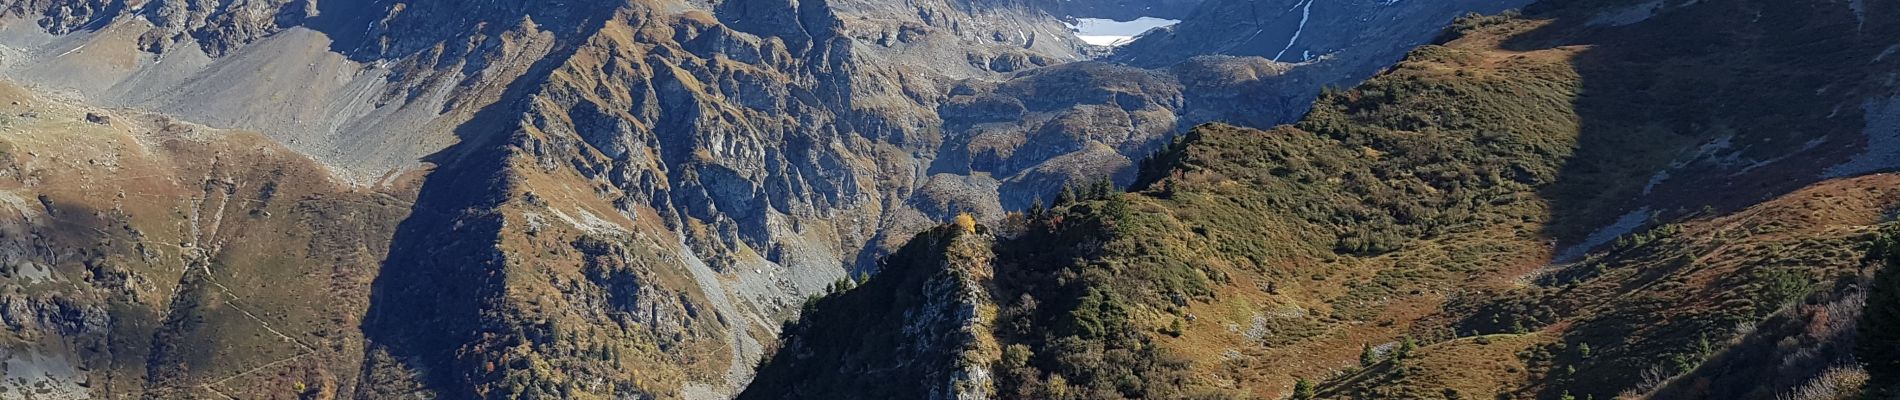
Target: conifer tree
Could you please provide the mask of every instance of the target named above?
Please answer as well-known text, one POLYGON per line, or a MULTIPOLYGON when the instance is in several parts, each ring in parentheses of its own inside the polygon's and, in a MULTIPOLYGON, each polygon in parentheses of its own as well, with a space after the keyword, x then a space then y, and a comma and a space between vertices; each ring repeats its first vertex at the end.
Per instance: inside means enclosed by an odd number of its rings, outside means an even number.
POLYGON ((1895 267, 1900 264, 1900 230, 1890 226, 1876 238, 1868 255, 1869 260, 1879 270, 1875 273, 1859 323, 1856 355, 1859 361, 1864 363, 1870 379, 1869 384, 1870 392, 1878 396, 1896 394, 1896 388, 1900 388, 1900 268, 1895 267))
POLYGON ((1113 182, 1110 178, 1104 177, 1095 182, 1090 190, 1089 199, 1106 199, 1116 194, 1117 190, 1113 182))
POLYGON ((1073 186, 1068 185, 1064 185, 1057 198, 1055 205, 1059 207, 1073 203, 1077 200, 1077 193, 1073 186))
POLYGON ((1395 352, 1394 358, 1403 359, 1409 357, 1413 351, 1417 348, 1417 342, 1411 337, 1406 335, 1400 342, 1399 346, 1395 352))
POLYGON ((1296 381, 1291 398, 1295 400, 1310 400, 1317 397, 1316 388, 1312 382, 1304 378, 1299 378, 1296 381))

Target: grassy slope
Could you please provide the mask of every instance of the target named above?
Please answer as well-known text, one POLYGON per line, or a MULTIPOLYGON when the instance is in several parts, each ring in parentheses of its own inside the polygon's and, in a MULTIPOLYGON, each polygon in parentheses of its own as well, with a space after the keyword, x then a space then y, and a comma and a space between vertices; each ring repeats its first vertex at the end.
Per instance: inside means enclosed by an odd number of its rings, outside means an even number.
MULTIPOLYGON (((1869 63, 1882 48, 1900 40, 1891 28, 1857 29, 1846 7, 1830 3, 1739 2, 1668 9, 1649 21, 1619 28, 1591 27, 1583 22, 1617 2, 1548 2, 1517 24, 1539 24, 1538 29, 1503 30, 1492 60, 1510 53, 1584 47, 1571 61, 1584 89, 1572 106, 1583 120, 1578 152, 1565 166, 1564 181, 1581 172, 1598 172, 1628 160, 1616 143, 1655 140, 1674 157, 1674 178, 1640 195, 1616 184, 1565 185, 1563 181, 1540 190, 1555 212, 1545 230, 1557 239, 1572 239, 1620 207, 1618 198, 1634 198, 1658 211, 1646 232, 1626 235, 1607 251, 1560 269, 1542 271, 1525 286, 1500 292, 1479 291, 1432 319, 1456 319, 1444 325, 1466 334, 1538 329, 1561 340, 1526 348, 1514 356, 1531 365, 1534 378, 1473 395, 1509 394, 1525 397, 1653 395, 1664 398, 1772 398, 1835 365, 1842 354, 1838 327, 1828 328, 1826 311, 1857 290, 1859 246, 1896 200, 1880 191, 1893 179, 1886 175, 1816 183, 1821 169, 1839 162, 1856 147, 1820 144, 1859 142, 1860 116, 1853 111, 1864 96, 1884 96, 1881 62, 1869 63), (1744 162, 1702 162, 1716 156, 1669 144, 1680 137, 1705 143, 1735 142, 1728 156, 1744 162), (1611 193, 1597 201, 1581 195, 1611 193)), ((1349 376, 1333 383, 1327 394, 1402 398, 1439 394, 1438 381, 1458 371, 1426 369, 1423 378, 1349 376)), ((1869 5, 1869 15, 1892 15, 1893 3, 1869 5)), ((1471 45, 1470 35, 1449 45, 1471 45)))
MULTIPOLYGON (((1634 5, 1623 1, 1553 1, 1525 16, 1462 19, 1445 42, 1420 48, 1388 72, 1353 90, 1325 95, 1305 122, 1267 131, 1205 125, 1156 158, 1136 193, 1096 196, 1000 229, 1008 238, 997 245, 998 337, 1005 347, 997 381, 1004 398, 1275 397, 1286 394, 1295 377, 1328 378, 1323 395, 1388 397, 1493 396, 1555 397, 1565 391, 1604 398, 1643 384, 1642 370, 1661 362, 1689 376, 1661 390, 1693 385, 1704 359, 1731 343, 1748 342, 1746 327, 1812 318, 1809 308, 1783 306, 1854 276, 1857 242, 1893 201, 1876 190, 1884 176, 1814 184, 1821 169, 1844 161, 1856 148, 1803 143, 1861 143, 1857 105, 1867 96, 1884 95, 1874 54, 1896 41, 1891 28, 1853 27, 1847 7, 1825 2, 1728 2, 1669 7, 1649 21, 1620 26, 1586 24, 1597 14, 1634 5), (1657 210, 1643 227, 1654 233, 1627 236, 1620 246, 1564 268, 1544 268, 1561 247, 1578 243, 1639 204, 1657 210), (1363 346, 1390 343, 1405 335, 1427 344, 1415 356, 1348 374, 1363 346)), ((1865 11, 1876 17, 1893 13, 1893 5, 1877 1, 1865 11)), ((1814 300, 1826 303, 1840 292, 1824 290, 1814 300)), ((1816 336, 1802 346, 1822 346, 1832 338, 1816 336)))
MULTIPOLYGON (((1148 174, 1149 190, 1065 208, 1066 212, 1109 221, 1101 251, 1087 255, 1078 275, 1099 276, 1083 286, 1109 288, 1122 297, 1129 324, 1169 354, 1158 358, 1193 364, 1183 395, 1273 396, 1291 386, 1294 376, 1322 377, 1353 359, 1364 344, 1379 344, 1416 330, 1413 324, 1462 288, 1509 285, 1507 277, 1537 264, 1548 251, 1540 233, 1547 207, 1534 192, 1539 184, 1555 180, 1577 134, 1576 116, 1565 106, 1574 95, 1576 78, 1565 63, 1572 50, 1561 49, 1493 63, 1474 50, 1430 45, 1387 74, 1355 91, 1327 96, 1304 124, 1264 132, 1220 126, 1203 126, 1158 158, 1173 169, 1148 174), (1115 202, 1128 211, 1118 215, 1089 212, 1115 202), (1185 332, 1165 335, 1179 320, 1185 332)), ((1043 305, 1067 303, 1058 299, 1036 299, 1043 305)), ((1075 368, 1050 364, 1043 372, 1075 368)), ((1024 291, 1037 297, 1051 292, 1024 291)))
POLYGON ((300 389, 312 394, 353 385, 362 339, 356 328, 367 306, 367 290, 395 224, 408 210, 402 182, 380 189, 349 188, 333 181, 322 167, 253 133, 218 131, 144 114, 93 109, 42 98, 9 86, 0 88, 0 101, 11 103, 2 122, 5 172, 0 185, 11 201, 3 223, 15 231, 6 236, 8 253, 32 255, 14 262, 43 264, 51 271, 41 279, 13 269, 0 284, 30 301, 66 304, 64 317, 76 318, 93 309, 111 313, 109 329, 63 331, 11 330, 0 339, 9 349, 32 348, 73 357, 88 372, 94 397, 135 395, 264 398, 294 397, 300 389), (109 125, 86 122, 88 112, 111 116, 109 125))
POLYGON ((1862 274, 1858 255, 1876 226, 1900 201, 1887 187, 1900 182, 1900 177, 1884 174, 1822 183, 1730 215, 1661 226, 1587 260, 1540 275, 1524 287, 1472 296, 1444 312, 1463 319, 1451 324, 1465 335, 1511 335, 1524 330, 1547 340, 1517 343, 1512 351, 1462 356, 1467 367, 1433 368, 1428 360, 1466 352, 1470 338, 1423 347, 1417 359, 1391 360, 1332 381, 1323 394, 1388 398, 1434 395, 1453 387, 1466 395, 1535 398, 1556 397, 1564 392, 1600 398, 1658 390, 1660 398, 1771 398, 1836 365, 1844 352, 1841 326, 1829 326, 1829 321, 1847 321, 1833 304, 1851 296, 1862 274), (1522 377, 1493 384, 1475 385, 1497 375, 1522 377), (1413 368, 1410 375, 1381 372, 1396 368, 1413 368), (1684 375, 1666 383, 1659 380, 1684 375))

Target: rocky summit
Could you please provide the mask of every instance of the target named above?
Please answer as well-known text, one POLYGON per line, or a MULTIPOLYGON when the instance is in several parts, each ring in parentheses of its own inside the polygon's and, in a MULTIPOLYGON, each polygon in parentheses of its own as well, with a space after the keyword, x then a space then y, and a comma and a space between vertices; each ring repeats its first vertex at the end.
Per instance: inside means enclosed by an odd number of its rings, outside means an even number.
POLYGON ((1881 268, 1900 229, 1889 231, 1896 103, 1900 6, 1889 0, 1338 0, 0 0, 0 399, 306 399, 1467 398, 1846 398, 1884 395, 1899 373, 1879 363, 1894 294, 1881 268), (1101 25, 1151 28, 1099 40, 1101 25))

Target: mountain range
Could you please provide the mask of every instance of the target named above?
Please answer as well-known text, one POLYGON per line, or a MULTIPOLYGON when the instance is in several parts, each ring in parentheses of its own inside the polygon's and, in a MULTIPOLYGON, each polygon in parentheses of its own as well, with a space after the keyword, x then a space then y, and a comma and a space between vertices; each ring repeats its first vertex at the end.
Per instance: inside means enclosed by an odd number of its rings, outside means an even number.
POLYGON ((1842 398, 1880 374, 1854 358, 1855 328, 1879 264, 1864 255, 1892 214, 1898 102, 1900 3, 1884 0, 1343 0, 905 0, 491 0, 468 2, 373 0, 9 0, 0 10, 0 316, 4 398, 1436 398, 1842 398), (1070 29, 1077 19, 1179 19, 1116 47, 1088 45, 1070 29))

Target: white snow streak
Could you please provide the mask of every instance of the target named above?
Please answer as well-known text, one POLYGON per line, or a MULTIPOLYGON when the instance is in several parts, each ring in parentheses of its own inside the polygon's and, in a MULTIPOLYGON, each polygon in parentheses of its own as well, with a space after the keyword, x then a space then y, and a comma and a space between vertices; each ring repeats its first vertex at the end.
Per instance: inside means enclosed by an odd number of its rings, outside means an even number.
POLYGON ((1866 8, 1864 0, 1849 0, 1849 6, 1856 18, 1857 22, 1857 30, 1864 29, 1865 21, 1866 8))
POLYGON ((1874 58, 1872 62, 1876 63, 1880 62, 1886 58, 1900 51, 1900 45, 1894 45, 1887 48, 1881 53, 1874 58))
POLYGON ((1311 6, 1314 0, 1306 0, 1305 2, 1295 6, 1296 7, 1302 8, 1302 15, 1301 20, 1296 30, 1289 40, 1289 43, 1278 53, 1271 59, 1277 62, 1281 60, 1281 57, 1295 45, 1300 37, 1310 17, 1311 6))
POLYGON ((1592 249, 1611 242, 1620 237, 1634 231, 1649 221, 1653 215, 1648 207, 1643 207, 1625 214, 1610 225, 1603 227, 1589 235, 1584 241, 1568 248, 1559 253, 1554 262, 1565 263, 1580 259, 1592 249))

